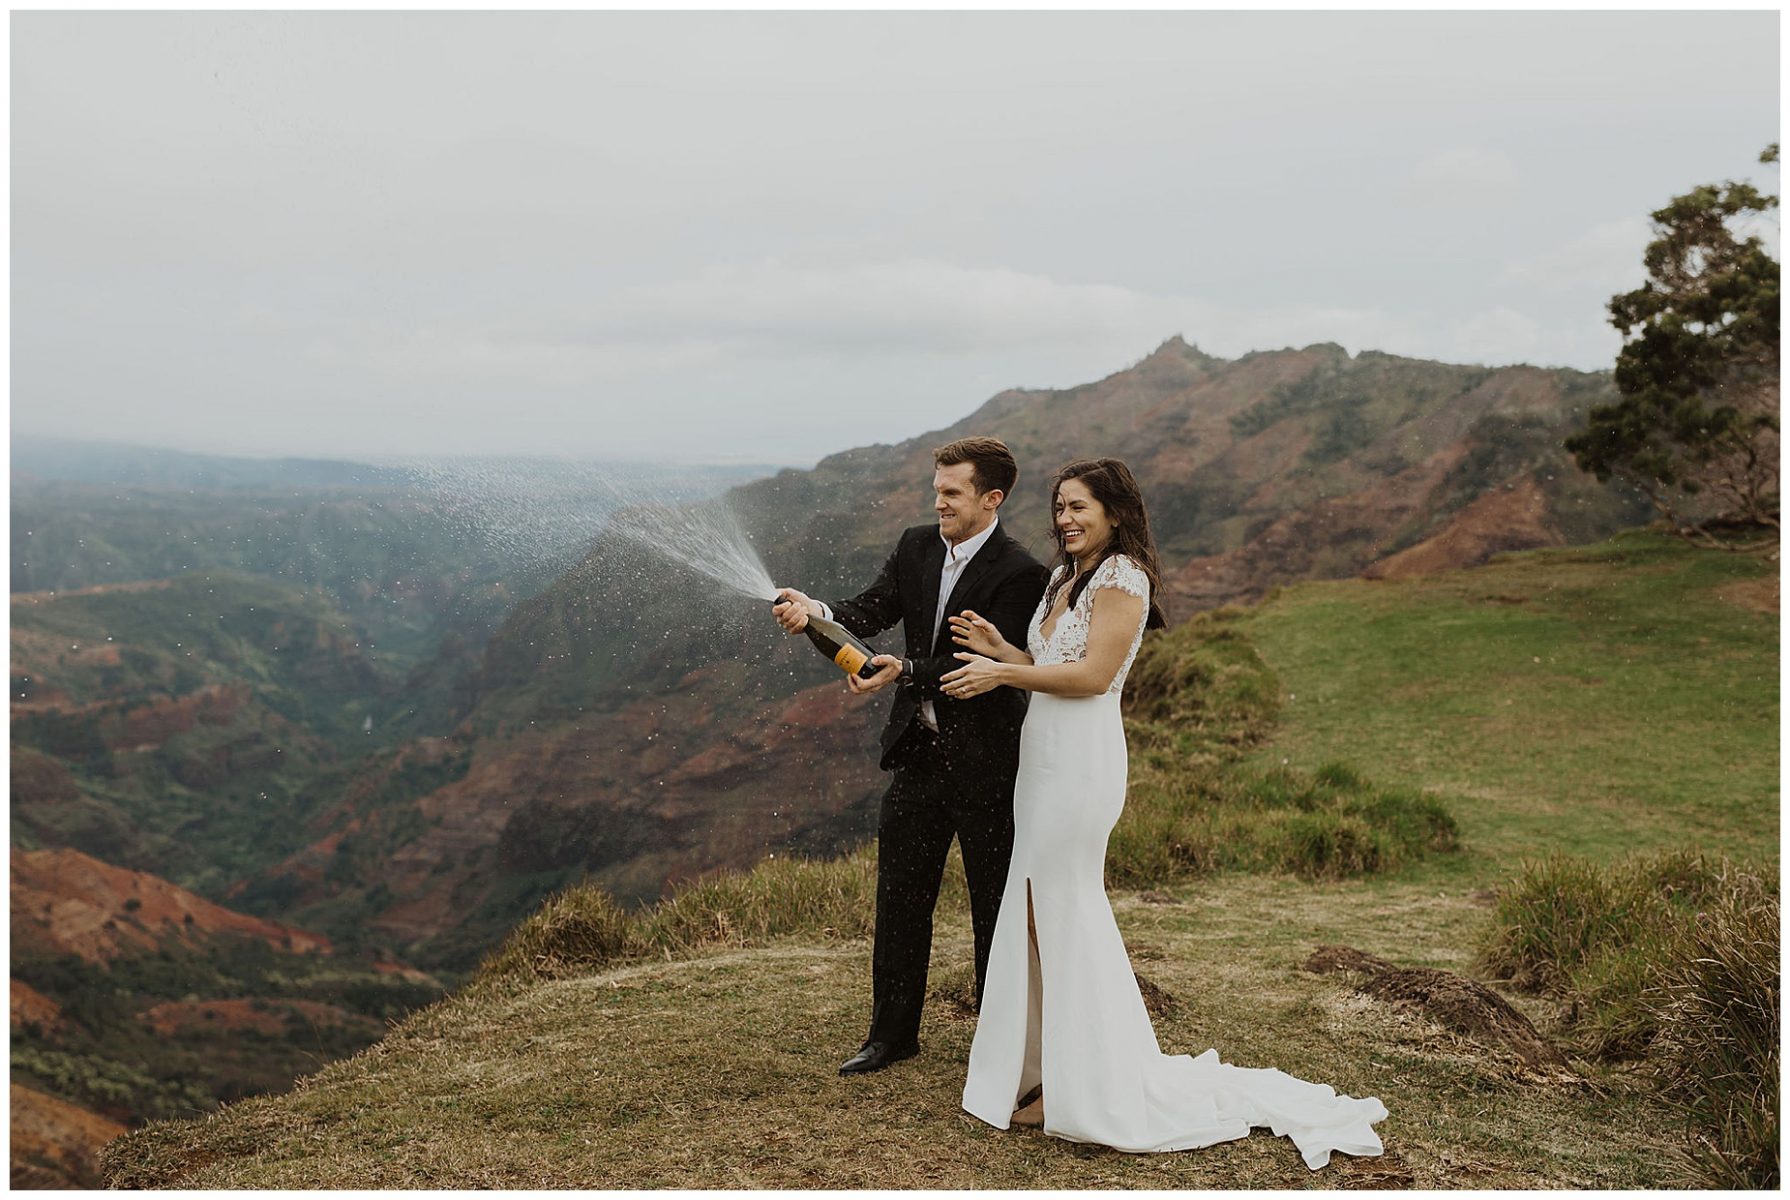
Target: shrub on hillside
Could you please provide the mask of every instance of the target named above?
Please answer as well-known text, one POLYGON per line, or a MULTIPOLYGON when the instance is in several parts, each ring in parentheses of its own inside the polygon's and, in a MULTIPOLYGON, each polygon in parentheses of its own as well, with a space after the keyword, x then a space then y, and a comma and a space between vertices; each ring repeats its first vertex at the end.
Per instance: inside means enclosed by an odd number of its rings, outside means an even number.
POLYGON ((160 1077, 135 1065, 93 1053, 71 1052, 48 1046, 15 1044, 10 1057, 14 1080, 71 1101, 111 1119, 183 1118, 212 1109, 214 1101, 201 1080, 160 1077))
POLYGON ((1408 790, 1376 786, 1345 765, 1333 763, 1310 775, 1283 768, 1262 773, 1191 771, 1175 777, 1158 773, 1134 787, 1124 815, 1108 843, 1107 878, 1117 886, 1148 887, 1176 878, 1227 869, 1282 871, 1308 878, 1342 878, 1393 869, 1428 854, 1458 848, 1458 825, 1438 799, 1408 790))
POLYGON ((1478 956, 1478 969, 1523 988, 1560 995, 1568 1004, 1568 1019, 1576 1048, 1592 1057, 1617 1058, 1643 1056, 1660 1027, 1644 996, 1662 965, 1672 958, 1699 910, 1733 885, 1734 870, 1728 862, 1685 851, 1673 851, 1606 864, 1560 855, 1524 864, 1513 881, 1501 890, 1478 956))

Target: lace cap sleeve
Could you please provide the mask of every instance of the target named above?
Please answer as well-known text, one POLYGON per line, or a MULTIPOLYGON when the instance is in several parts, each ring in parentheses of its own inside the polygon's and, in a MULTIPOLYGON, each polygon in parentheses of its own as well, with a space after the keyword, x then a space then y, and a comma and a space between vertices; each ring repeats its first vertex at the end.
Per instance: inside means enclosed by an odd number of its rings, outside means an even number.
POLYGON ((1150 591, 1148 578, 1144 571, 1127 555, 1119 554, 1105 560, 1096 571, 1089 583, 1089 591, 1104 588, 1116 588, 1148 601, 1150 591))

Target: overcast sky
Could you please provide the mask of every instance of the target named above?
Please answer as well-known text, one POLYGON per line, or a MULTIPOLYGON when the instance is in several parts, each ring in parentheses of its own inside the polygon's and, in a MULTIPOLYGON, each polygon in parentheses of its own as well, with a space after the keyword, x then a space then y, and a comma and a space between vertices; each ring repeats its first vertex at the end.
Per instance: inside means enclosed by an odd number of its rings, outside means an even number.
POLYGON ((1779 188, 1757 153, 1779 134, 1777 13, 480 13, 12 14, 12 429, 218 452, 362 457, 503 452, 621 458, 806 463, 834 450, 909 437, 958 419, 1004 386, 1069 387, 1127 367, 1174 333, 1225 357, 1321 341, 1454 362, 1608 367, 1619 343, 1603 312, 1610 293, 1639 284, 1648 213, 1695 184, 1737 177, 1779 188))

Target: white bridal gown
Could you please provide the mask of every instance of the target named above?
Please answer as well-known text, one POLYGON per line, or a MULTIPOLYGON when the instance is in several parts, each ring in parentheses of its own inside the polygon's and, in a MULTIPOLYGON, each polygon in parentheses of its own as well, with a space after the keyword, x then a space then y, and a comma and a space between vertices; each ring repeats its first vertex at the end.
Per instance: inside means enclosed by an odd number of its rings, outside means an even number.
MULTIPOLYGON (((1333 1151, 1376 1156, 1383 1148, 1372 1125, 1388 1115, 1378 1098, 1356 1099, 1281 1072, 1226 1064, 1212 1048, 1196 1057, 1161 1053, 1103 885, 1106 841, 1124 806, 1128 753, 1120 717, 1120 692, 1143 635, 1142 617, 1129 653, 1106 695, 1074 699, 1033 693, 1024 723, 1015 793, 1015 845, 991 951, 963 1100, 966 1111, 1004 1130, 1021 1097, 1042 1083, 1046 1134, 1136 1153, 1193 1149, 1247 1136, 1254 1125, 1293 1139, 1310 1169, 1326 1166, 1333 1151), (1037 956, 1032 956, 1026 918, 1028 887, 1035 913, 1037 956)), ((1148 578, 1129 558, 1117 555, 1101 564, 1076 604, 1061 616, 1048 639, 1041 638, 1042 602, 1028 629, 1028 649, 1038 665, 1077 661, 1085 656, 1094 592, 1107 586, 1148 599, 1148 578)))

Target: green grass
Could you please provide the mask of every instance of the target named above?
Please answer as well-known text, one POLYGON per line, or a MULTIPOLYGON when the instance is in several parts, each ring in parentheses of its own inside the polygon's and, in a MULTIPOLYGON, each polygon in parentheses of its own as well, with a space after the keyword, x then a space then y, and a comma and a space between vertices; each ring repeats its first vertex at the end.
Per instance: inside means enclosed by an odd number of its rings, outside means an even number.
POLYGON ((1378 786, 1345 761, 1328 761, 1310 774, 1286 768, 1239 769, 1249 750, 1273 736, 1284 711, 1280 683, 1247 636, 1248 610, 1225 608, 1198 616, 1144 643, 1127 686, 1126 724, 1131 766, 1126 810, 1108 843, 1107 879, 1114 886, 1147 887, 1184 876, 1227 870, 1287 872, 1309 878, 1332 878, 1393 870, 1429 854, 1456 850, 1459 830, 1445 803, 1412 790, 1378 786))
POLYGON ((1776 575, 1776 564, 1759 556, 1698 550, 1661 535, 1636 530, 1598 545, 1500 556, 1486 567, 1394 582, 1343 581, 1300 585, 1252 611, 1243 628, 1281 684, 1283 705, 1279 729, 1246 763, 1311 769, 1343 757, 1380 782, 1454 797, 1470 875, 1488 880, 1517 858, 1560 851, 1597 857, 1690 844, 1713 853, 1775 856, 1778 838, 1778 640, 1776 612, 1753 612, 1717 594, 1725 586, 1776 575))
POLYGON ((1154 772, 1132 787, 1126 812, 1109 840, 1107 862, 1108 885, 1144 888, 1184 876, 1234 870, 1293 874, 1307 879, 1338 878, 1394 871, 1431 854, 1453 852, 1458 846, 1458 826, 1446 806, 1436 798, 1403 789, 1378 787, 1344 764, 1330 762, 1311 775, 1280 768, 1261 773, 1233 770, 1208 774, 1154 772))

